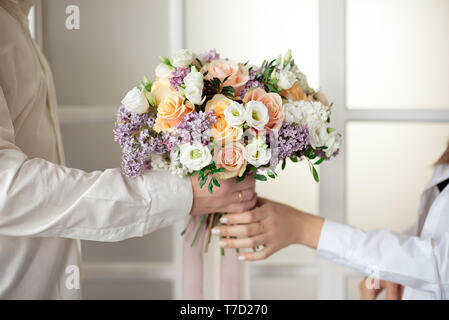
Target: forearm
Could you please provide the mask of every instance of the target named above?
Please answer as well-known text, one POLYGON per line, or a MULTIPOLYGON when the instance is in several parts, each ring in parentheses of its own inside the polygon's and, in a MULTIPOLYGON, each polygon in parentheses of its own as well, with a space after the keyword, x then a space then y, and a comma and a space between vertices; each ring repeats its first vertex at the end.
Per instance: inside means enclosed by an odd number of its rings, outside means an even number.
POLYGON ((293 224, 295 227, 296 232, 295 233, 294 243, 304 245, 317 250, 322 228, 324 221, 321 217, 302 212, 291 208, 292 212, 291 215, 293 224))

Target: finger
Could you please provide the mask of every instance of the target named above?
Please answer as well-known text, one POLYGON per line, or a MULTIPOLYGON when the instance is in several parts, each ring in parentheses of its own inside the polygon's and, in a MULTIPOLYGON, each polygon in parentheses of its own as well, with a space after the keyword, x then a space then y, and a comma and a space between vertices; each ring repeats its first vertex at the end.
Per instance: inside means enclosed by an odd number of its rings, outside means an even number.
POLYGON ((262 250, 254 252, 242 253, 240 254, 238 259, 240 260, 247 261, 255 261, 262 260, 266 259, 272 255, 274 251, 270 248, 268 247, 266 247, 262 250))
POLYGON ((260 235, 248 238, 236 239, 230 239, 224 238, 220 240, 220 246, 226 248, 242 248, 240 249, 249 248, 255 248, 261 245, 265 245, 268 239, 267 235, 265 234, 261 234, 263 235, 260 235))
POLYGON ((361 282, 359 286, 360 296, 361 296, 361 300, 376 300, 376 298, 380 290, 376 289, 370 289, 368 286, 367 281, 369 281, 371 280, 367 277, 365 277, 361 282))
POLYGON ((254 196, 258 196, 257 195, 254 190, 255 189, 243 189, 245 190, 238 191, 233 193, 228 199, 229 203, 239 203, 248 201, 252 200, 254 196))
POLYGON ((257 206, 261 206, 263 205, 271 202, 271 200, 261 197, 259 197, 257 202, 257 206))
POLYGON ((228 214, 220 219, 220 223, 221 222, 225 224, 248 224, 258 222, 263 220, 266 218, 267 214, 263 207, 262 207, 254 209, 254 210, 236 214, 228 214))
POLYGON ((256 223, 248 224, 244 225, 226 226, 219 226, 215 227, 212 231, 213 234, 222 236, 241 237, 239 238, 246 237, 250 237, 258 235, 263 233, 264 229, 263 225, 260 221, 256 223))
POLYGON ((257 195, 253 195, 255 196, 250 200, 245 202, 238 203, 234 203, 229 205, 224 208, 223 212, 232 213, 241 213, 252 209, 255 207, 257 200, 257 195))
POLYGON ((387 282, 386 285, 386 300, 400 300, 400 285, 396 283, 391 282, 387 282))
POLYGON ((253 178, 249 176, 250 177, 246 177, 242 182, 236 183, 235 180, 233 180, 236 185, 236 190, 252 189, 256 188, 255 187, 256 180, 253 178))

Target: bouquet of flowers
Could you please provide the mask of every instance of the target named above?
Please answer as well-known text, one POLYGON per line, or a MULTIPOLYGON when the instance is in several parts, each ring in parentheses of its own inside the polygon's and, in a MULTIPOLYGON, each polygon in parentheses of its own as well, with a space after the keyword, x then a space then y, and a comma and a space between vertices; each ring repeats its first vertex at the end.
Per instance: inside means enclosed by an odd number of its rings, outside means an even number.
MULTIPOLYGON (((309 87, 306 76, 296 66, 290 50, 284 55, 256 66, 249 63, 238 63, 228 59, 222 59, 215 49, 199 56, 184 48, 176 52, 172 58, 160 57, 161 62, 155 70, 155 82, 145 77, 141 83, 126 94, 118 111, 116 126, 114 130, 115 140, 122 148, 122 170, 127 177, 134 178, 146 170, 163 169, 181 176, 197 175, 201 187, 206 186, 212 194, 214 187, 220 187, 220 180, 235 178, 237 183, 249 176, 262 181, 276 178, 276 168, 280 162, 285 169, 287 158, 296 163, 302 160, 307 161, 314 179, 318 182, 319 178, 315 167, 337 154, 343 137, 337 131, 329 126, 331 106, 323 93, 309 87)), ((216 214, 201 219, 198 231, 208 219, 209 231, 216 220, 216 214)))

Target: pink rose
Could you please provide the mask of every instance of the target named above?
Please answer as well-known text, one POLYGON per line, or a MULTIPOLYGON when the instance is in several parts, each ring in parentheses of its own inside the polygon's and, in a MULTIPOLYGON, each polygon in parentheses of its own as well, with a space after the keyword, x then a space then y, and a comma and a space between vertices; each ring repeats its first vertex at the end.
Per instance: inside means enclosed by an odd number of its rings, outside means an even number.
POLYGON ((285 118, 285 115, 281 96, 276 93, 267 93, 264 89, 256 88, 248 91, 244 98, 244 102, 246 103, 250 101, 259 101, 263 103, 267 108, 269 116, 269 120, 265 127, 267 129, 276 130, 280 129, 285 118))
POLYGON ((224 168, 226 171, 222 173, 218 173, 217 177, 222 180, 234 178, 243 174, 246 168, 246 161, 244 157, 244 146, 238 142, 228 144, 221 148, 215 148, 214 155, 214 160, 216 163, 218 168, 224 168))
POLYGON ((206 69, 208 72, 206 79, 218 78, 222 83, 224 79, 228 78, 224 83, 225 86, 232 86, 235 90, 237 95, 249 80, 249 75, 246 69, 241 66, 235 62, 230 60, 216 59, 206 66, 206 69))

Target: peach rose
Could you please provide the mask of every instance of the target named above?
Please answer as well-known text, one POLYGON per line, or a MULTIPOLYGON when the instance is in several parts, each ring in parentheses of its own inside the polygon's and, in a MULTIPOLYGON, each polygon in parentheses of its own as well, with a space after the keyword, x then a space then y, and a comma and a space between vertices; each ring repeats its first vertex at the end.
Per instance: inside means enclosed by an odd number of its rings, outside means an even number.
POLYGON ((211 132, 211 136, 214 141, 218 143, 223 143, 235 141, 240 139, 243 133, 242 129, 235 128, 229 125, 226 121, 224 112, 226 109, 233 101, 221 94, 216 94, 211 100, 207 102, 205 112, 209 114, 209 111, 214 110, 216 114, 217 118, 217 122, 212 125, 211 132))
POLYGON ((153 83, 151 90, 151 94, 154 96, 156 103, 157 107, 164 100, 167 95, 172 94, 177 94, 177 93, 171 86, 169 80, 164 78, 160 78, 153 83))
POLYGON ((158 105, 158 109, 156 121, 153 129, 157 132, 165 131, 169 131, 173 127, 179 124, 183 117, 188 114, 194 111, 194 105, 188 101, 184 102, 183 98, 177 94, 167 94, 163 99, 158 105))
POLYGON ((295 82, 293 86, 290 89, 281 91, 281 96, 285 97, 290 100, 295 101, 299 101, 304 100, 305 96, 304 92, 302 88, 298 82, 295 82))
POLYGON ((259 101, 263 103, 267 107, 269 118, 269 120, 265 127, 267 129, 275 130, 279 130, 285 118, 285 115, 282 102, 282 99, 280 95, 276 93, 267 93, 264 89, 260 88, 254 88, 256 89, 249 90, 245 96, 244 101, 246 103, 250 101, 259 101))
POLYGON ((245 147, 238 142, 228 144, 222 148, 215 148, 214 155, 214 160, 216 163, 218 168, 224 168, 226 171, 222 173, 218 173, 216 174, 218 178, 223 180, 227 179, 234 178, 243 174, 246 168, 247 163, 244 157, 244 153, 245 147))
POLYGON ((222 82, 227 76, 228 78, 224 84, 224 85, 228 86, 232 86, 235 90, 237 95, 249 80, 249 75, 247 70, 240 65, 235 62, 228 60, 218 59, 212 62, 205 67, 208 72, 206 79, 218 78, 222 82))
POLYGON ((317 93, 311 94, 306 96, 304 100, 312 102, 317 101, 318 101, 325 106, 329 107, 330 105, 328 100, 324 93, 320 92, 315 92, 317 93))

